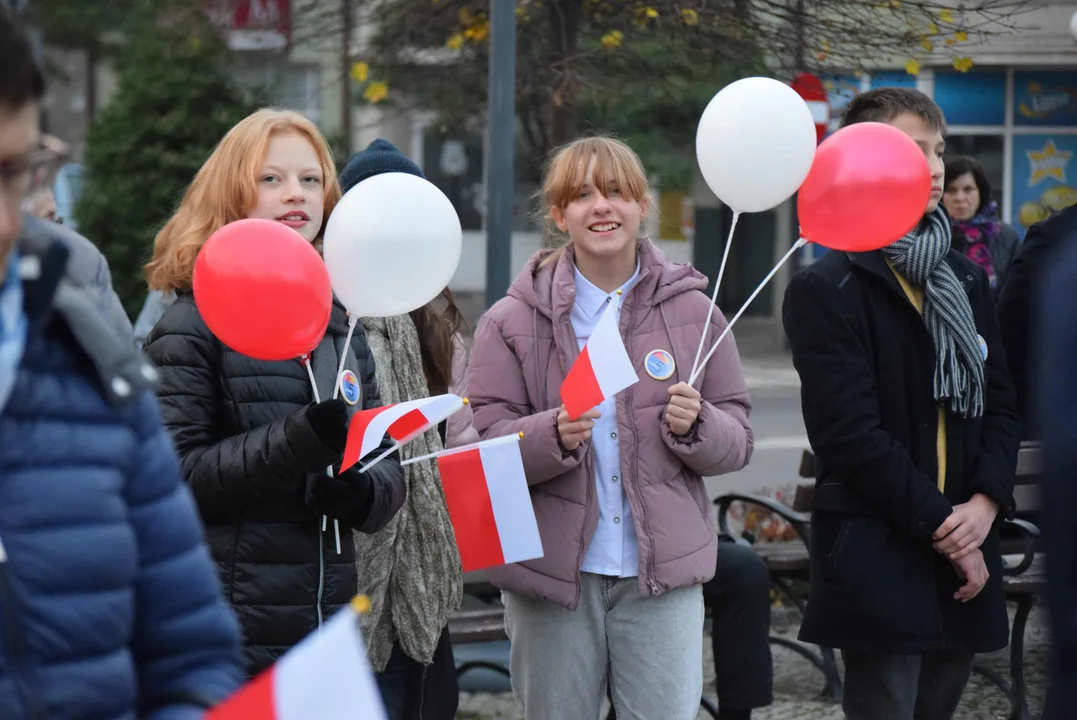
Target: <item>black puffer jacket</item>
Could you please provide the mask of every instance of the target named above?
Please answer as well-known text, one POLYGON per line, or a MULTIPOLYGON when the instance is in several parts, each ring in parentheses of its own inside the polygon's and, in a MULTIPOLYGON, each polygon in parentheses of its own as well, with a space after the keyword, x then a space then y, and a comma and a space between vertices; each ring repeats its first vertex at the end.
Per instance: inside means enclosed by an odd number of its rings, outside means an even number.
MULTIPOLYGON (((205 325, 191 297, 181 295, 148 335, 145 351, 162 373, 159 394, 165 422, 174 437, 186 479, 193 489, 225 592, 242 625, 249 675, 263 670, 317 626, 320 615, 326 618, 352 599, 358 588, 350 531, 342 538, 340 555, 335 552, 332 524, 322 534, 320 514, 327 509, 310 507, 308 487, 329 465, 338 465, 342 455, 318 437, 307 417, 313 395, 305 369, 297 360, 274 362, 256 360, 225 347, 205 325)), ((402 469, 395 454, 370 470, 369 491, 352 506, 333 513, 359 531, 373 532, 384 526, 403 504, 406 493, 402 469)), ((360 323, 351 343, 360 368, 352 368, 362 380, 364 408, 380 406, 373 359, 360 323)), ((327 333, 344 337, 348 326, 343 308, 335 304, 327 333)), ((389 446, 388 437, 379 451, 389 446)))

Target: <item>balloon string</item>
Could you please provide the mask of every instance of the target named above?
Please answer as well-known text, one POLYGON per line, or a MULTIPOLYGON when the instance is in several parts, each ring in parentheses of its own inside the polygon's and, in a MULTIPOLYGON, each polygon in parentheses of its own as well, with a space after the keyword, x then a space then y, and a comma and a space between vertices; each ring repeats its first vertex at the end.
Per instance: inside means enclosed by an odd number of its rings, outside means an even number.
POLYGON ((731 319, 699 366, 690 377, 688 385, 694 385, 695 381, 723 340, 731 330, 733 326, 752 302, 779 270, 797 250, 806 245, 808 241, 801 237, 780 260, 761 282, 738 311, 731 319))
POLYGON ((741 211, 734 210, 730 229, 725 246, 710 304, 693 364, 691 377, 695 377, 704 345, 708 335, 710 321, 717 304, 717 297, 726 267, 734 233, 741 211))
MULTIPOLYGON (((340 391, 341 382, 340 378, 343 373, 346 359, 355 328, 359 318, 352 314, 349 319, 349 326, 344 345, 344 349, 341 353, 333 395, 333 399, 336 399, 340 391)), ((360 384, 360 393, 361 391, 361 382, 360 384)))
MULTIPOLYGON (((314 399, 316 403, 321 403, 320 395, 312 368, 309 356, 301 360, 302 363, 306 368, 311 385, 314 399)), ((338 555, 341 553, 339 521, 334 519, 335 548, 338 555)), ((327 526, 327 516, 322 515, 321 530, 324 532, 327 526)), ((326 468, 326 476, 333 477, 332 466, 326 468)))

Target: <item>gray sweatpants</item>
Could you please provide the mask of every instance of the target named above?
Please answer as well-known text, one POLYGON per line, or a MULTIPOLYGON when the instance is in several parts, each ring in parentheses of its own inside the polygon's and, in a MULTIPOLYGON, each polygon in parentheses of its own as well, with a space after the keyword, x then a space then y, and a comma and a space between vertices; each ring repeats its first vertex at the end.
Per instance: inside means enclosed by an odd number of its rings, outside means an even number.
POLYGON ((618 720, 691 720, 698 712, 702 690, 702 661, 704 608, 701 586, 673 590, 656 597, 641 595, 636 577, 622 579, 583 573, 579 606, 575 613, 554 604, 504 592, 506 627, 511 644, 510 667, 514 692, 524 707, 526 720, 599 720, 608 681, 618 720))

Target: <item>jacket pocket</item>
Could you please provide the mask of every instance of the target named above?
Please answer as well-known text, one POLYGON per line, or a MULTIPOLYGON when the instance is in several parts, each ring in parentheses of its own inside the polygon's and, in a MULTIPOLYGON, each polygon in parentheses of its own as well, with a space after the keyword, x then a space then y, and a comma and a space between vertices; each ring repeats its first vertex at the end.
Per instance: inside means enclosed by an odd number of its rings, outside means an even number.
POLYGON ((812 597, 809 602, 811 641, 842 647, 856 647, 872 643, 881 652, 917 652, 937 646, 942 640, 934 573, 934 552, 929 545, 906 536, 879 517, 817 510, 813 515, 813 534, 812 597))
POLYGON ((842 586, 846 584, 846 575, 841 572, 842 567, 841 563, 846 558, 846 544, 857 517, 845 517, 841 521, 837 532, 826 558, 822 571, 822 577, 825 582, 832 585, 842 586))

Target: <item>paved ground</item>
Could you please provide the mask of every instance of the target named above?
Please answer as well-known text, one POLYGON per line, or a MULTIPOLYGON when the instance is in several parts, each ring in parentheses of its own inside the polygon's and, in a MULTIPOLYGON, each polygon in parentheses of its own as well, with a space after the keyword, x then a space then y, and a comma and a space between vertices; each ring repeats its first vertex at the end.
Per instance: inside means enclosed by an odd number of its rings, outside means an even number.
MULTIPOLYGON (((796 653, 772 645, 774 654, 775 704, 752 713, 755 720, 841 720, 843 716, 839 706, 820 700, 819 695, 823 685, 822 675, 796 653)), ((1039 718, 1046 688, 1045 668, 1047 653, 1048 632, 1044 613, 1036 609, 1031 616, 1026 635, 1025 668, 1032 718, 1039 718)), ((1005 720, 1009 715, 1009 703, 1003 693, 975 673, 966 690, 955 720, 1005 720)), ((523 717, 510 693, 466 693, 461 695, 460 709, 456 718, 472 720, 517 720, 523 717)), ((1008 650, 982 657, 980 661, 1008 679, 1008 650)), ((713 691, 714 668, 707 640, 704 661, 705 696, 716 703, 713 691)), ((786 623, 784 628, 775 627, 775 633, 795 639, 796 627, 786 623)), ((705 720, 708 716, 701 711, 697 720, 705 720)), ((787 613, 776 613, 776 618, 787 617, 787 613)))

